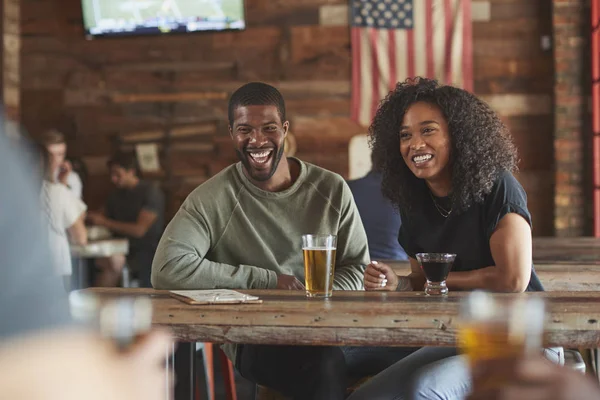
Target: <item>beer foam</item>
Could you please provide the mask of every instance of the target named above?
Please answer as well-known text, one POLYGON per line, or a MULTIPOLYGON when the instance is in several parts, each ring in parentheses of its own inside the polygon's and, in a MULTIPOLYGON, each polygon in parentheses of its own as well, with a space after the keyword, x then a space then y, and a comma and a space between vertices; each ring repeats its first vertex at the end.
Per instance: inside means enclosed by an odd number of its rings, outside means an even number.
POLYGON ((336 250, 336 247, 329 247, 323 246, 321 247, 304 247, 301 249, 306 250, 336 250))

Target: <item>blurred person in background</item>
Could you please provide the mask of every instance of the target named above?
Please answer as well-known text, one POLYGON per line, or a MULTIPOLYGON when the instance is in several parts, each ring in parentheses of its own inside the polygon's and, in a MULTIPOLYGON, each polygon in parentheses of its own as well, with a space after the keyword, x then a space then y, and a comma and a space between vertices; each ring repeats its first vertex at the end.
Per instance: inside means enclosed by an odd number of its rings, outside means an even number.
MULTIPOLYGON (((401 224, 401 219, 398 211, 388 199, 384 197, 381 190, 382 174, 373 168, 364 177, 347 182, 351 190, 367 235, 370 260, 408 260, 408 256, 398 241, 398 234, 401 224)), ((374 156, 371 154, 372 162, 374 156)))
POLYGON ((129 252, 126 258, 120 255, 97 260, 97 265, 100 269, 100 275, 96 282, 96 286, 116 286, 119 282, 123 268, 126 262, 129 268, 138 275, 140 287, 152 287, 150 281, 152 261, 164 227, 164 212, 165 204, 164 195, 156 183, 144 180, 139 177, 137 162, 135 154, 120 153, 113 156, 107 163, 110 173, 111 180, 116 188, 110 195, 102 212, 89 212, 88 219, 92 224, 105 227, 118 237, 124 237, 129 239, 129 252))
POLYGON ((62 277, 66 290, 70 292, 71 284, 71 278, 73 270, 69 242, 79 245, 87 245, 87 231, 84 223, 87 207, 80 199, 63 184, 53 182, 50 175, 53 171, 49 168, 50 158, 45 146, 39 146, 40 168, 42 183, 40 198, 47 233, 55 272, 62 277))
POLYGON ((533 355, 524 358, 516 359, 510 358, 482 361, 474 373, 476 378, 482 382, 503 382, 498 385, 479 387, 475 386, 467 400, 600 400, 600 388, 598 381, 580 372, 553 364, 543 357, 538 355, 533 355))
POLYGON ((94 334, 74 326, 70 318, 67 297, 58 278, 48 266, 48 260, 52 258, 39 204, 39 182, 35 172, 24 162, 39 159, 37 149, 18 146, 0 132, 0 171, 0 185, 3 189, 0 193, 0 270, 3 274, 0 283, 0 398, 15 400, 92 400, 109 399, 114 400, 163 399, 167 389, 163 366, 167 348, 170 344, 169 336, 161 332, 152 332, 127 353, 119 353, 114 345, 94 334))
POLYGON ((82 182, 78 173, 74 171, 71 162, 66 159, 67 151, 67 147, 64 134, 56 130, 48 130, 42 134, 39 140, 42 145, 46 148, 49 154, 49 173, 50 181, 59 183, 65 186, 78 198, 82 198, 82 182))

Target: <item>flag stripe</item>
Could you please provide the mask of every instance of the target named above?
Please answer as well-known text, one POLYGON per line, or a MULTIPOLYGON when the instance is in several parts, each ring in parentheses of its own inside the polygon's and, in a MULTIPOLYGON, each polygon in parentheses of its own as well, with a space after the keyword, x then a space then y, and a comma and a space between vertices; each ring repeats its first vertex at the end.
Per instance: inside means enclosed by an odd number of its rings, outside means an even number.
POLYGON ((387 94, 390 80, 391 70, 390 62, 393 58, 389 52, 389 30, 377 30, 378 38, 377 49, 377 53, 380 78, 378 84, 378 95, 377 99, 378 101, 387 94))
POLYGON ((396 51, 396 37, 399 30, 387 30, 388 36, 388 49, 387 49, 389 56, 389 80, 388 84, 387 91, 393 90, 397 81, 397 74, 401 66, 397 64, 400 60, 397 59, 397 55, 401 53, 400 51, 396 51))
POLYGON ((434 40, 438 37, 434 37, 433 20, 435 11, 433 5, 433 0, 426 0, 425 17, 425 33, 426 41, 425 45, 426 51, 426 63, 427 67, 426 74, 427 77, 434 77, 435 75, 434 40))
POLYGON ((458 0, 462 2, 463 18, 463 33, 462 37, 463 53, 463 88, 471 92, 473 91, 473 63, 472 56, 473 58, 472 41, 471 2, 468 0, 458 0))
POLYGON ((444 15, 445 43, 444 48, 445 46, 444 63, 444 81, 448 84, 453 84, 452 79, 452 59, 451 59, 453 44, 453 25, 454 21, 455 7, 453 7, 453 1, 456 5, 456 2, 452 0, 444 0, 444 15))
POLYGON ((361 29, 357 27, 353 27, 351 30, 352 54, 352 90, 351 113, 351 118, 355 121, 359 121, 359 114, 361 94, 361 76, 360 72, 361 48, 360 33, 361 29))
POLYGON ((433 54, 434 74, 427 76, 429 77, 433 77, 443 82, 445 75, 445 43, 446 38, 445 25, 445 17, 444 0, 435 0, 433 8, 433 24, 432 28, 433 34, 433 54))
POLYGON ((372 75, 371 74, 371 63, 369 51, 369 29, 362 29, 360 34, 361 52, 363 54, 360 60, 361 75, 360 73, 361 81, 361 92, 359 116, 358 122, 362 125, 366 126, 370 124, 370 120, 372 119, 371 100, 372 95, 371 84, 372 75))
POLYGON ((369 28, 369 37, 371 53, 372 53, 371 58, 372 63, 371 68, 372 80, 371 87, 372 91, 371 104, 371 115, 375 115, 376 110, 379 99, 379 88, 380 76, 379 72, 377 51, 378 35, 378 30, 374 28, 369 28))
POLYGON ((431 42, 427 40, 426 27, 426 15, 429 14, 425 1, 421 0, 414 3, 414 30, 409 30, 408 33, 410 35, 409 46, 413 46, 408 48, 409 54, 408 54, 410 62, 413 64, 413 69, 409 73, 409 77, 420 76, 427 76, 427 59, 429 52, 425 50, 431 42), (420 49, 416 53, 415 49, 420 49))
POLYGON ((464 82, 461 69, 463 50, 463 42, 461 37, 463 33, 463 8, 461 4, 455 4, 455 15, 454 20, 455 26, 453 30, 451 58, 451 84, 459 87, 463 87, 464 82))

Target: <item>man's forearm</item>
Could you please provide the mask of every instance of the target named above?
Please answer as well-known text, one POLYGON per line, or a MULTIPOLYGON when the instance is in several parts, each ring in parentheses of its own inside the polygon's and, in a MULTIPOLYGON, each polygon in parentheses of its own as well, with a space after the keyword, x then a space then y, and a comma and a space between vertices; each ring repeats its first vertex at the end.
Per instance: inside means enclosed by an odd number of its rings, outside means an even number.
POLYGON ((144 227, 139 225, 136 223, 130 223, 122 222, 110 219, 105 219, 103 225, 110 230, 119 234, 130 236, 136 238, 140 238, 144 236, 147 231, 144 227))
POLYGON ((334 274, 334 290, 364 290, 363 278, 364 280, 364 266, 358 265, 350 265, 337 268, 334 274))

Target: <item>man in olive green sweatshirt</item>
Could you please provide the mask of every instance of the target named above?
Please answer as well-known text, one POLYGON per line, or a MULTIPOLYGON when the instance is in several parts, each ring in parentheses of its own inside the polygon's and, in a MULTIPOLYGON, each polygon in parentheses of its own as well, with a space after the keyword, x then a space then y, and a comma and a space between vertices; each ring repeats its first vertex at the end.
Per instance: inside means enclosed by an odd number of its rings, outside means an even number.
MULTIPOLYGON (((284 155, 284 141, 290 124, 285 117, 284 101, 278 90, 267 84, 255 82, 243 86, 232 95, 229 105, 229 132, 241 162, 226 168, 193 191, 167 227, 158 246, 152 266, 152 285, 158 289, 210 289, 215 288, 304 290, 304 274, 301 235, 308 233, 333 234, 338 236, 334 283, 335 290, 363 290, 363 270, 369 262, 367 238, 349 188, 342 177, 332 172, 284 155)), ((226 345, 226 351, 242 375, 256 383, 274 388, 296 399, 343 399, 347 380, 346 364, 343 349, 334 347, 242 345, 234 349, 226 345)))

